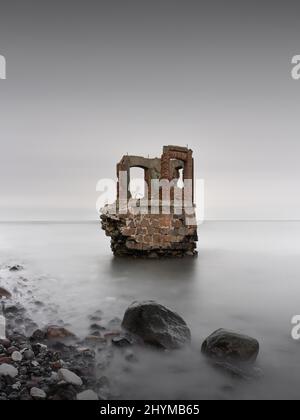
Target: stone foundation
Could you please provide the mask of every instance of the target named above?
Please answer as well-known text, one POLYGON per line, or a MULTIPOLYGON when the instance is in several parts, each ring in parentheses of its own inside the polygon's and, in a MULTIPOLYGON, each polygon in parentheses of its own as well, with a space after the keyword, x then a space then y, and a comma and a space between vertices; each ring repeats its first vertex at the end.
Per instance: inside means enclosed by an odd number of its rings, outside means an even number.
POLYGON ((111 206, 107 206, 102 210, 101 221, 107 236, 111 237, 111 247, 115 256, 128 256, 152 258, 193 256, 197 255, 196 244, 198 240, 194 201, 194 166, 193 151, 187 147, 170 145, 164 146, 161 158, 148 158, 125 155, 117 165, 117 202, 111 206), (145 190, 143 199, 138 199, 130 189, 130 172, 131 168, 140 168, 144 170, 144 178, 145 190), (132 198, 136 205, 136 211, 130 212, 132 198), (179 187, 180 177, 184 187, 179 187), (126 214, 121 214, 124 207, 126 214))
POLYGON ((173 214, 166 215, 160 214, 147 214, 133 215, 129 213, 125 215, 115 214, 110 214, 104 211, 101 217, 102 227, 105 231, 107 236, 111 237, 111 247, 115 256, 127 256, 151 258, 197 256, 196 243, 198 241, 197 228, 195 225, 187 226, 186 216, 173 214))

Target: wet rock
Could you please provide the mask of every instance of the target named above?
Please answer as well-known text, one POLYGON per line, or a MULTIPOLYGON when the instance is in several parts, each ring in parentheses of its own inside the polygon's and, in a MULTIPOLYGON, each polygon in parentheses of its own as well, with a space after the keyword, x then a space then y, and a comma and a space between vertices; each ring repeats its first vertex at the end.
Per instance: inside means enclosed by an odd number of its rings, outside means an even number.
POLYGON ((10 272, 17 272, 23 270, 23 267, 20 265, 13 265, 15 266, 10 266, 9 269, 10 272))
POLYGON ((13 347, 10 347, 7 349, 7 353, 10 355, 14 354, 13 353, 18 351, 18 348, 15 346, 11 346, 13 347))
POLYGON ((112 340, 112 344, 118 347, 126 347, 132 345, 134 342, 133 338, 127 334, 126 334, 115 337, 112 340))
POLYGON ((21 332, 16 327, 17 322, 21 321, 26 326, 31 320, 28 316, 25 308, 15 301, 7 301, 4 310, 8 321, 6 325, 6 335, 9 339, 1 339, 0 344, 0 400, 42 400, 46 399, 55 400, 75 400, 77 395, 80 390, 84 380, 86 387, 92 388, 96 382, 95 371, 96 364, 94 352, 87 347, 81 351, 72 345, 68 345, 60 338, 75 336, 63 327, 51 326, 44 330, 36 330, 31 337, 27 336, 32 332, 26 328, 21 332), (48 339, 48 337, 57 337, 57 339, 48 339), (56 369, 59 373, 52 372, 56 369))
POLYGON ((0 365, 5 364, 11 364, 12 362, 12 361, 11 357, 3 356, 1 356, 0 359, 0 365))
POLYGON ((142 338, 145 343, 157 346, 166 349, 177 349, 190 342, 191 338, 190 330, 184 320, 177 314, 165 307, 153 301, 148 301, 144 302, 134 302, 126 311, 123 319, 122 326, 125 330, 142 338))
POLYGON ((43 331, 39 329, 38 329, 35 331, 34 332, 30 338, 31 341, 42 341, 46 339, 46 333, 43 331))
POLYGON ((51 340, 52 339, 56 339, 73 338, 76 336, 75 335, 64 327, 57 326, 53 325, 55 326, 49 326, 46 328, 46 332, 45 334, 47 339, 51 340))
POLYGON ((104 334, 104 338, 107 340, 111 340, 115 337, 119 337, 121 333, 121 331, 111 331, 107 332, 104 334))
POLYGON ((255 362, 259 353, 259 344, 257 340, 247 336, 223 329, 219 329, 205 340, 202 346, 202 353, 213 359, 232 362, 255 362))
POLYGON ((92 401, 99 400, 98 396, 94 391, 90 390, 86 390, 78 394, 77 395, 76 399, 80 401, 92 401))
POLYGON ((25 360, 33 360, 35 356, 34 352, 30 349, 28 349, 24 351, 23 356, 25 360))
POLYGON ((64 383, 59 383, 51 387, 51 388, 49 396, 49 399, 54 400, 64 400, 62 401, 69 400, 75 400, 78 392, 77 388, 70 384, 64 383))
POLYGON ((91 336, 101 337, 101 335, 100 331, 92 331, 91 334, 91 336))
POLYGON ((39 301, 35 301, 34 304, 35 305, 39 307, 44 307, 45 306, 43 302, 39 301))
POLYGON ((18 369, 8 364, 4 364, 0 365, 0 377, 3 376, 7 376, 11 378, 15 378, 18 374, 18 369))
POLYGON ((48 348, 47 345, 41 343, 37 343, 36 346, 42 351, 48 350, 46 349, 48 348))
POLYGON ((104 327, 97 323, 93 323, 92 325, 91 323, 90 330, 93 331, 104 331, 105 329, 104 327))
POLYGON ((4 347, 4 348, 8 348, 11 344, 10 340, 6 339, 0 339, 0 345, 4 347))
POLYGON ((24 359, 23 358, 22 354, 18 351, 14 351, 11 356, 11 359, 15 362, 20 362, 24 359))
POLYGON ((21 317, 24 315, 25 311, 24 307, 18 303, 10 303, 6 304, 3 311, 6 317, 16 316, 17 314, 20 318, 21 317))
POLYGON ((52 363, 51 362, 51 367, 54 371, 58 370, 57 371, 63 367, 63 365, 62 361, 56 361, 52 363))
POLYGON ((59 380, 66 382, 66 383, 71 384, 77 386, 82 386, 83 384, 81 378, 71 371, 67 369, 60 369, 58 372, 58 376, 59 380))
MULTIPOLYGON (((90 348, 89 347, 79 346, 75 348, 77 349, 76 350, 80 353, 82 354, 85 353, 91 352, 90 348)), ((95 353, 93 352, 92 352, 93 354, 95 353)))
POLYGON ((1 287, 0 288, 0 299, 2 298, 6 298, 10 299, 12 296, 10 292, 5 289, 1 287))
POLYGON ((42 400, 46 399, 47 396, 45 392, 41 389, 34 387, 30 389, 30 394, 32 398, 38 400, 42 400))
POLYGON ((8 394, 8 400, 17 400, 19 396, 18 392, 12 392, 8 394))
POLYGON ((22 386, 21 382, 17 381, 19 382, 16 382, 16 383, 12 385, 12 389, 15 390, 20 390, 22 386))

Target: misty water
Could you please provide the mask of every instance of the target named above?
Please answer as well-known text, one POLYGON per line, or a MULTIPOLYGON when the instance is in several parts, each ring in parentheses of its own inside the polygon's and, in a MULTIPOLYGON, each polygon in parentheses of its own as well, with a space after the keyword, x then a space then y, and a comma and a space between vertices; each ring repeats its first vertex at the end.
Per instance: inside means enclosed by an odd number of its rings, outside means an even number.
POLYGON ((207 222, 199 227, 199 257, 195 259, 154 261, 125 259, 115 259, 111 256, 109 242, 98 224, 0 224, 0 251, 1 259, 0 284, 12 291, 28 306, 30 301, 43 302, 44 306, 38 305, 27 308, 40 326, 62 320, 79 336, 87 336, 90 322, 88 317, 100 308, 103 312, 105 323, 116 317, 121 318, 129 304, 135 300, 153 299, 180 313, 192 331, 192 347, 172 352, 163 352, 148 348, 136 348, 138 363, 128 363, 117 349, 107 371, 101 372, 114 380, 117 385, 120 398, 128 399, 180 399, 299 398, 300 372, 300 343, 291 339, 291 318, 300 312, 300 222, 207 222), (257 366, 263 370, 263 377, 247 381, 235 379, 223 372, 213 369, 201 355, 201 343, 211 333, 221 327, 245 333, 258 339, 261 346, 257 366), (23 264, 25 269, 17 273, 11 273, 4 267, 8 264, 23 264), (18 285, 25 280, 26 294, 18 285))

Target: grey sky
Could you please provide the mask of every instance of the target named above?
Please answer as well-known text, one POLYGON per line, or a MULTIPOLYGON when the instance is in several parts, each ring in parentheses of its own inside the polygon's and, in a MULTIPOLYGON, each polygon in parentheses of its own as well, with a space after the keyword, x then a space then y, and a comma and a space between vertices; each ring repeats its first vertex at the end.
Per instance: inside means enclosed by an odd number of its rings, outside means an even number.
POLYGON ((115 177, 115 164, 124 153, 160 156, 162 144, 188 144, 195 152, 197 176, 206 180, 206 217, 212 219, 279 219, 300 218, 299 112, 300 83, 291 79, 291 57, 300 53, 300 7, 298 1, 203 1, 199 0, 121 1, 42 1, 0 0, 0 53, 7 58, 7 80, 0 80, 0 143, 1 147, 0 176, 0 220, 27 219, 95 219, 96 183, 100 177, 115 177))

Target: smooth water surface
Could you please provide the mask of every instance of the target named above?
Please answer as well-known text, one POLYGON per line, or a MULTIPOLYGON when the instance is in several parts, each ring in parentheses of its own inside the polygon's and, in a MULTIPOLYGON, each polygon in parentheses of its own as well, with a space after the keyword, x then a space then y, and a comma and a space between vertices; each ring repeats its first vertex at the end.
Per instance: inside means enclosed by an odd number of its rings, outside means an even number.
POLYGON ((0 272, 0 286, 13 287, 20 276, 27 280, 28 296, 45 303, 44 309, 33 312, 39 324, 63 320, 79 335, 86 336, 89 325, 88 316, 99 309, 103 310, 106 322, 115 317, 122 318, 125 310, 132 301, 154 299, 176 311, 186 320, 192 332, 193 341, 191 348, 171 353, 164 353, 153 350, 137 350, 139 362, 128 366, 123 358, 116 355, 107 373, 116 380, 122 398, 163 398, 175 399, 196 398, 299 398, 300 374, 300 343, 291 339, 291 318, 300 312, 300 222, 208 222, 199 227, 199 258, 193 259, 156 261, 115 259, 111 255, 109 242, 98 224, 0 224, 0 246, 1 264, 24 264, 25 270, 19 273, 10 273, 3 268, 0 272), (221 327, 232 329, 255 337, 260 341, 261 350, 257 365, 265 371, 262 379, 250 381, 235 380, 211 368, 200 354, 201 342, 211 333, 221 327))

